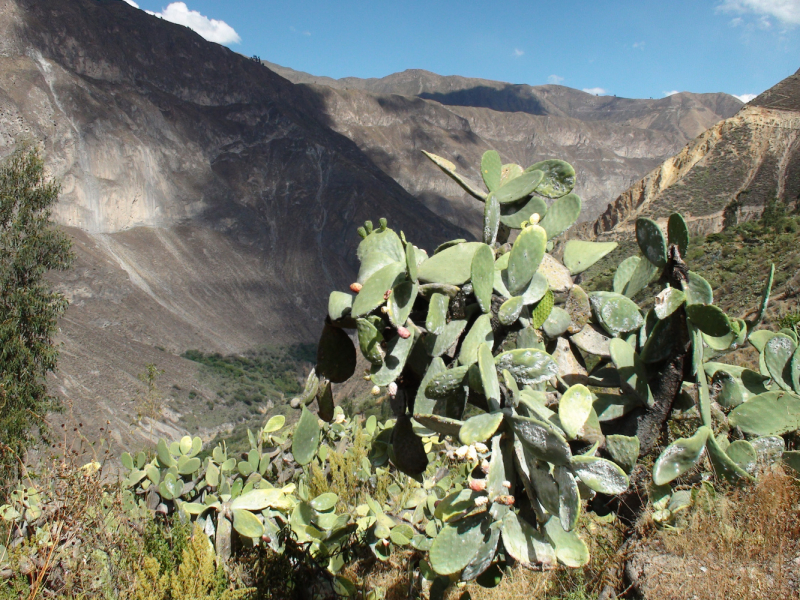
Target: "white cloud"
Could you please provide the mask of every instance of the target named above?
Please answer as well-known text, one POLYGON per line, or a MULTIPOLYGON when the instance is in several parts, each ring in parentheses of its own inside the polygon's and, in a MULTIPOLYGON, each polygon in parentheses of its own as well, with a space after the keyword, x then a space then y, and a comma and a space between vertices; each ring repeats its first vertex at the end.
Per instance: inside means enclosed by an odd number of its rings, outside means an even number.
POLYGON ((548 83, 557 85, 562 83, 564 80, 564 78, 560 76, 556 75, 550 75, 548 78, 548 83))
POLYGON ((787 25, 800 25, 800 0, 725 0, 718 5, 718 9, 727 12, 752 13, 761 17, 758 27, 765 28, 769 28, 771 24, 768 19, 771 17, 777 19, 787 25))
POLYGON ((663 94, 666 97, 676 94, 681 93, 677 90, 672 90, 674 91, 664 91, 663 94))
POLYGON ((637 42, 633 44, 633 48, 635 49, 639 49, 644 50, 645 44, 646 46, 646 42, 642 41, 641 42, 637 42))
POLYGON ((733 96, 737 98, 744 103, 747 103, 757 97, 757 94, 743 94, 741 95, 735 95, 733 96))
POLYGON ((734 17, 729 23, 729 25, 733 27, 737 27, 742 24, 743 20, 741 17, 734 17))
POLYGON ((135 8, 140 8, 138 4, 132 0, 123 0, 127 3, 135 8))
POLYGON ((237 44, 241 42, 241 38, 232 27, 223 21, 208 18, 196 11, 190 10, 184 2, 173 2, 159 13, 148 11, 148 13, 173 23, 183 25, 188 27, 209 41, 225 45, 230 44, 237 44))
POLYGON ((608 94, 608 91, 602 88, 598 87, 593 87, 595 88, 586 88, 582 89, 583 92, 595 95, 604 95, 608 94))
POLYGON ((520 49, 515 49, 513 53, 513 56, 518 57, 520 57, 524 55, 524 51, 520 49))

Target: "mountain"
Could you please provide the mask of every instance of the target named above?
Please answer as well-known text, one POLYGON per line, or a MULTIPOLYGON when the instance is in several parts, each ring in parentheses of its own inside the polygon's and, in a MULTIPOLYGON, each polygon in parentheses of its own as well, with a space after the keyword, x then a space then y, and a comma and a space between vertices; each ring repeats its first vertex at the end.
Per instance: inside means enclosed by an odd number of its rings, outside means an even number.
MULTIPOLYGON (((177 356, 187 349, 238 353, 259 345, 316 341, 331 289, 345 289, 356 275, 357 226, 387 215, 393 226, 411 233, 416 242, 431 251, 441 238, 464 237, 465 233, 437 216, 371 162, 352 142, 317 120, 311 95, 260 65, 205 40, 187 28, 160 20, 117 0, 0 0, 0 155, 9 153, 17 140, 39 141, 52 174, 63 186, 55 216, 75 240, 76 267, 54 281, 73 302, 62 324, 62 358, 54 385, 86 427, 107 427, 117 441, 153 437, 150 432, 131 429, 133 398, 143 385, 135 377, 150 362, 166 370, 162 383, 171 398, 186 398, 198 366, 177 356)), ((199 409, 188 403, 179 412, 199 409)), ((176 415, 171 426, 183 427, 176 415)))
POLYGON ((698 233, 718 232, 725 226, 759 217, 769 202, 777 201, 792 210, 797 208, 800 201, 800 70, 754 99, 734 116, 715 125, 693 140, 673 157, 663 163, 619 196, 585 232, 600 237, 618 236, 633 229, 636 217, 644 216, 664 221, 672 211, 680 211, 689 217, 693 230, 698 233))
MULTIPOLYGON (((52 278, 72 303, 62 323, 60 369, 51 382, 89 439, 104 437, 129 445, 192 428, 209 437, 235 417, 232 406, 219 407, 214 386, 198 363, 180 357, 187 350, 239 354, 254 348, 316 341, 330 289, 345 289, 356 274, 357 225, 384 217, 430 252, 441 240, 475 235, 478 206, 420 156, 423 148, 450 157, 477 179, 475 168, 484 150, 496 146, 507 160, 528 164, 543 157, 558 156, 575 162, 590 214, 598 214, 606 202, 685 143, 694 130, 733 113, 739 106, 729 96, 682 94, 655 101, 600 98, 558 86, 533 88, 414 72, 392 76, 373 91, 347 86, 297 85, 261 64, 205 40, 187 28, 152 17, 118 0, 0 0, 0 159, 24 139, 40 144, 52 176, 63 186, 55 216, 72 237, 77 258, 74 269, 52 278), (165 371, 159 382, 165 408, 157 420, 132 427, 145 386, 137 376, 149 363, 165 371)), ((239 408, 259 414, 269 406, 243 403, 239 408)))
POLYGON ((603 211, 610 201, 644 174, 681 149, 691 139, 723 119, 734 115, 743 104, 728 94, 701 94, 681 93, 657 100, 640 100, 594 95, 559 85, 530 86, 454 76, 442 76, 422 70, 409 70, 378 79, 318 77, 263 61, 268 68, 315 93, 326 124, 354 141, 380 168, 443 217, 478 235, 480 207, 454 183, 443 178, 418 150, 425 149, 449 158, 474 179, 479 180, 478 166, 483 151, 495 147, 506 161, 527 165, 546 158, 559 157, 573 163, 579 176, 576 192, 585 200, 581 220, 592 220, 603 211))

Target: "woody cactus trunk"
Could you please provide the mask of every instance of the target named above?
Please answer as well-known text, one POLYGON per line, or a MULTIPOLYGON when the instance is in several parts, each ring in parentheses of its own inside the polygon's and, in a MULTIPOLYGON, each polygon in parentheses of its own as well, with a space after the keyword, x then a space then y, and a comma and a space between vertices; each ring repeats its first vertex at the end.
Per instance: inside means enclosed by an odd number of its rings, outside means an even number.
MULTIPOLYGON (((453 162, 426 152, 426 156, 484 206, 482 241, 452 240, 427 253, 381 219, 376 229, 370 221, 358 229, 360 270, 349 292, 332 291, 318 352, 317 365, 295 407, 318 401, 318 417, 328 421, 334 413, 331 386, 355 375, 357 347, 371 367, 362 375, 372 383, 374 396, 389 399, 396 419, 393 431, 391 460, 399 470, 421 479, 430 461, 420 437, 439 433, 468 445, 487 442, 492 457, 474 471, 469 487, 449 495, 436 506, 440 526, 430 547, 429 564, 437 574, 469 580, 485 572, 500 551, 524 564, 580 566, 588 561, 588 548, 575 532, 584 498, 625 493, 638 459, 657 450, 676 400, 693 397, 706 428, 711 426, 711 404, 702 348, 712 340, 720 352, 741 345, 755 324, 730 319, 714 305, 710 285, 683 262, 690 239, 685 221, 676 213, 669 218, 666 237, 657 223, 639 218, 635 233, 641 253, 620 263, 611 291, 586 293, 573 279, 617 247, 616 242, 565 241, 560 261, 551 255, 555 240, 576 222, 581 210, 573 167, 562 160, 546 160, 527 167, 502 163, 496 151, 485 152, 480 168, 485 188, 458 173, 453 162), (663 288, 651 310, 643 311, 631 299, 656 279, 663 288)), ((314 435, 300 436, 299 428, 292 446, 298 463, 315 453, 314 435)), ((304 407, 301 427, 311 414, 304 407)))

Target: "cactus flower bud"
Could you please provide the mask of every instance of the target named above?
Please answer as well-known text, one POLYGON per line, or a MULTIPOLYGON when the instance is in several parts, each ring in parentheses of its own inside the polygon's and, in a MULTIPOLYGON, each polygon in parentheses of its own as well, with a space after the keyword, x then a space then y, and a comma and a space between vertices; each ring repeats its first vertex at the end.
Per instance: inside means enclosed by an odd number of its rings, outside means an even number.
POLYGON ((355 293, 359 293, 362 288, 363 287, 361 283, 355 282, 350 285, 350 289, 355 293))
POLYGON ((481 470, 484 474, 488 474, 490 469, 490 463, 488 460, 484 459, 481 464, 481 470))
POLYGON ((469 447, 467 446, 462 446, 455 450, 455 453, 457 458, 462 459, 466 456, 469 449, 469 447))
POLYGON ((509 490, 510 490, 511 486, 511 483, 508 481, 503 481, 502 484, 503 487, 509 490))
POLYGON ((396 382, 390 382, 388 386, 388 392, 391 397, 395 397, 397 393, 398 387, 396 382))
POLYGON ((466 456, 467 460, 472 461, 477 461, 478 458, 476 449, 475 448, 470 446, 467 451, 466 456))
POLYGON ((261 539, 267 544, 271 542, 271 540, 270 536, 265 533, 266 534, 262 534, 261 539))
POLYGON ((383 305, 385 306, 381 306, 380 309, 381 313, 386 314, 387 314, 389 310, 387 306, 383 305))
POLYGON ((382 542, 383 546, 388 546, 390 542, 386 539, 383 539, 382 542))
POLYGON ((538 224, 541 218, 539 214, 537 213, 533 213, 530 218, 529 221, 532 226, 538 224))
POLYGON ((513 496, 509 495, 501 495, 496 497, 494 501, 500 504, 504 505, 509 506, 513 505, 515 500, 513 496))
POLYGON ((483 454, 488 453, 489 449, 488 448, 485 444, 481 442, 476 442, 474 446, 477 452, 483 454))
POLYGON ((384 300, 388 300, 392 292, 391 288, 384 293, 384 300))
POLYGON ((486 505, 487 503, 488 505, 488 500, 489 500, 487 496, 480 496, 475 499, 475 504, 477 507, 481 507, 486 505))
POLYGON ((375 385, 371 390, 371 394, 374 396, 379 396, 381 391, 379 386, 375 385))
POLYGON ((406 328, 401 326, 397 328, 397 332, 400 337, 404 339, 406 339, 410 337, 410 331, 406 328))
POLYGON ((486 486, 486 479, 473 479, 469 481, 469 486, 472 491, 479 492, 485 490, 486 486))

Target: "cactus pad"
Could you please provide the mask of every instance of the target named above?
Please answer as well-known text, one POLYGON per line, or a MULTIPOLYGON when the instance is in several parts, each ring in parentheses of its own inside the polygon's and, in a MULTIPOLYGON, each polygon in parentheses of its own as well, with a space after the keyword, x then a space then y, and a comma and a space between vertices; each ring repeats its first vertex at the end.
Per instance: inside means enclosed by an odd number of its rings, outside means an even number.
POLYGON ((490 194, 486 201, 484 208, 483 235, 483 242, 491 246, 495 244, 500 226, 501 206, 494 194, 490 194))
POLYGON ((641 217, 636 220, 636 237, 639 247, 645 258, 658 268, 664 268, 667 263, 667 244, 660 226, 655 221, 641 217))
POLYGON ((465 518, 453 524, 446 524, 433 541, 429 555, 430 566, 437 573, 441 575, 452 575, 460 572, 468 565, 479 549, 485 534, 484 527, 486 519, 484 515, 465 518))
POLYGON ((569 270, 572 275, 576 275, 584 271, 596 263, 612 251, 618 246, 617 242, 593 242, 577 240, 569 240, 565 246, 563 257, 564 264, 569 270))
POLYGON ((568 163, 564 161, 556 159, 551 159, 538 162, 525 169, 528 171, 541 170, 544 174, 543 180, 536 189, 537 193, 552 199, 559 198, 571 192, 574 187, 576 174, 574 168, 568 163))
POLYGON ((505 369, 509 371, 519 385, 535 385, 556 376, 558 372, 557 367, 551 356, 545 352, 535 349, 526 348, 503 352, 495 357, 496 368, 501 371, 505 369))
POLYGON ((483 312, 488 314, 491 310, 491 302, 494 280, 494 253, 490 247, 486 245, 481 245, 476 251, 473 257, 470 269, 471 279, 474 294, 483 312))
POLYGON ((471 417, 464 422, 459 432, 459 438, 462 444, 469 445, 478 442, 484 442, 491 438, 497 430, 503 420, 503 414, 499 412, 481 414, 471 417))
POLYGON ((746 433, 759 436, 774 436, 781 435, 800 428, 800 396, 789 392, 781 391, 771 391, 754 397, 734 409, 729 415, 729 422, 731 426, 739 427, 746 433))
POLYGON ((547 239, 551 239, 559 235, 571 227, 575 222, 580 214, 582 205, 580 197, 572 193, 560 197, 549 207, 547 212, 542 219, 540 223, 547 233, 547 239))
POLYGON ((532 418, 520 417, 511 417, 510 421, 514 432, 517 437, 536 458, 549 462, 555 465, 563 465, 568 464, 573 455, 567 442, 549 423, 532 418))
POLYGON ((622 468, 610 461, 601 458, 586 456, 574 456, 569 466, 585 485, 596 492, 606 494, 620 494, 627 490, 629 483, 628 478, 622 468))
POLYGON ((688 249, 689 241, 689 232, 688 227, 683 217, 678 213, 674 213, 669 216, 667 229, 669 245, 677 245, 681 257, 685 260, 688 249))
POLYGON ((638 459, 640 448, 640 441, 636 436, 613 435, 606 436, 606 446, 612 458, 625 472, 630 473, 635 466, 638 459))
POLYGON ((480 190, 477 184, 462 176, 456 172, 456 166, 450 161, 441 157, 423 150, 422 152, 444 172, 456 182, 463 189, 478 200, 485 201, 487 194, 480 190))
POLYGON ((637 305, 625 296, 611 292, 593 292, 589 296, 593 311, 598 321, 612 336, 637 330, 641 327, 644 321, 637 305))
POLYGON ((418 269, 418 277, 421 282, 446 284, 458 286, 464 283, 470 279, 471 263, 475 253, 483 244, 476 242, 467 242, 457 244, 435 254, 420 265, 418 269))
POLYGON ((489 150, 484 153, 481 160, 481 174, 488 191, 493 192, 500 188, 501 184, 501 172, 502 164, 499 154, 494 150, 489 150))
POLYGON ((500 205, 500 222, 504 225, 513 229, 521 229, 524 222, 529 221, 533 214, 538 214, 540 219, 547 213, 547 205, 541 197, 533 196, 527 200, 523 200, 519 202, 500 205))
POLYGON ((583 385, 578 384, 570 387, 562 396, 559 402, 558 413, 561 426, 569 438, 573 439, 577 438, 580 431, 583 427, 591 412, 593 400, 591 391, 583 385))
POLYGON ((708 426, 701 426, 694 435, 689 438, 680 438, 668 446, 657 459, 653 468, 653 480, 656 486, 666 485, 695 466, 703 455, 707 439, 714 434, 708 426))
POLYGON ((542 181, 544 174, 540 171, 526 172, 519 176, 506 182, 503 186, 493 193, 499 203, 502 204, 514 203, 530 195, 542 181))
POLYGON ((302 413, 294 434, 292 442, 292 453, 297 463, 301 465, 307 464, 311 461, 315 454, 319 444, 320 434, 320 429, 316 416, 303 406, 301 409, 302 413))
POLYGON ((589 561, 589 549, 580 537, 573 531, 566 531, 557 517, 553 516, 545 524, 545 532, 550 541, 555 548, 555 553, 558 561, 568 567, 578 568, 586 565, 589 561))
POLYGON ((691 304, 686 307, 686 313, 694 326, 704 333, 710 336, 717 337, 725 336, 731 333, 731 322, 725 313, 718 307, 713 305, 691 304))
POLYGON ((539 267, 546 250, 547 236, 545 230, 541 227, 534 225, 523 230, 517 237, 509 254, 506 285, 512 294, 518 294, 526 288, 539 267))

